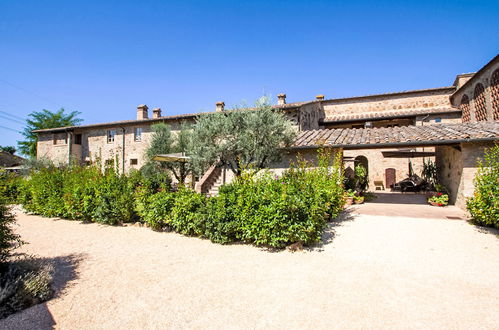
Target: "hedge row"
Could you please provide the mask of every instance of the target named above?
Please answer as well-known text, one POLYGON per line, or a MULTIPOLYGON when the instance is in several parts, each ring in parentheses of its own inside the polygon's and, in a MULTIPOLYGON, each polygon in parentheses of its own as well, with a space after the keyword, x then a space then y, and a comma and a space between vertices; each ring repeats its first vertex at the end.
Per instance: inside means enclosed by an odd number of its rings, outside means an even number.
POLYGON ((279 248, 298 241, 308 244, 318 242, 329 219, 337 216, 343 207, 343 189, 341 184, 341 173, 338 161, 331 169, 324 156, 321 166, 315 169, 307 169, 304 163, 283 173, 280 178, 268 172, 261 175, 246 173, 232 183, 222 186, 217 197, 206 197, 186 189, 173 193, 165 191, 138 198, 140 215, 150 226, 156 229, 174 230, 183 234, 204 237, 219 243, 226 243, 240 241, 279 248))
POLYGON ((103 172, 96 167, 81 167, 75 166, 64 168, 48 167, 34 172, 18 185, 18 201, 27 211, 45 216, 112 224, 136 221, 145 221, 155 230, 173 230, 183 234, 203 237, 219 243, 241 241, 274 247, 282 247, 290 243, 301 241, 306 244, 311 244, 320 240, 328 219, 336 217, 342 208, 343 202, 342 176, 339 158, 331 165, 329 153, 320 157, 320 166, 314 169, 306 169, 309 165, 304 162, 286 171, 279 177, 267 172, 257 174, 248 172, 230 184, 221 187, 218 197, 207 197, 185 188, 172 192, 168 181, 148 178, 138 171, 128 175, 120 175, 110 168, 103 172))

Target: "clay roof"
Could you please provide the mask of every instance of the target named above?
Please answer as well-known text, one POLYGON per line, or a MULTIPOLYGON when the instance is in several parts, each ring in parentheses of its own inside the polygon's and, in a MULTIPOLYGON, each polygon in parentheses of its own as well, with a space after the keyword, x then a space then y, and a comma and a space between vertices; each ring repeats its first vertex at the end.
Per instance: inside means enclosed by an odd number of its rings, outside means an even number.
POLYGON ((422 108, 418 109, 405 109, 385 111, 380 111, 357 113, 351 113, 326 116, 323 121, 325 123, 336 122, 346 122, 368 120, 375 120, 389 118, 395 118, 421 115, 434 114, 458 113, 462 111, 455 108, 422 108))
MULTIPOLYGON (((36 133, 53 132, 63 132, 68 130, 92 128, 105 127, 117 126, 132 125, 148 123, 152 124, 167 121, 176 120, 193 119, 199 116, 216 113, 214 112, 199 112, 197 113, 192 113, 175 115, 167 116, 162 116, 158 118, 151 118, 139 120, 127 120, 117 121, 102 123, 83 125, 75 126, 68 126, 55 128, 32 130, 36 133)), ((298 107, 304 104, 309 103, 315 102, 314 100, 309 102, 298 102, 290 103, 282 105, 277 105, 271 106, 276 109, 290 110, 298 107)), ((236 110, 223 110, 225 112, 238 111, 236 110)), ((255 108, 247 108, 243 110, 252 110, 255 108)))
POLYGON ((0 167, 8 167, 20 165, 24 162, 24 158, 9 153, 4 151, 0 151, 0 167))
POLYGON ((291 147, 292 149, 309 148, 316 148, 321 146, 354 149, 376 148, 407 145, 406 146, 428 145, 451 144, 462 142, 485 141, 495 141, 499 140, 499 122, 480 122, 476 123, 436 124, 420 126, 409 126, 385 128, 366 128, 354 129, 346 128, 301 131, 291 147))

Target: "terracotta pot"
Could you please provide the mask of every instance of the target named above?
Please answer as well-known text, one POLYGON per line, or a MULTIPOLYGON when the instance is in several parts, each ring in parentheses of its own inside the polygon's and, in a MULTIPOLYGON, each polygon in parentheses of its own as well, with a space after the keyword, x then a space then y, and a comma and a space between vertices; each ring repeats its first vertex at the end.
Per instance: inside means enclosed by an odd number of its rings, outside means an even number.
POLYGON ((435 202, 430 202, 429 200, 429 203, 433 206, 442 207, 447 205, 441 203, 435 202))
POLYGON ((353 204, 354 198, 352 197, 345 197, 345 204, 347 205, 351 205, 353 204))
POLYGON ((360 204, 364 203, 364 197, 362 197, 360 198, 354 199, 354 203, 356 204, 360 204))

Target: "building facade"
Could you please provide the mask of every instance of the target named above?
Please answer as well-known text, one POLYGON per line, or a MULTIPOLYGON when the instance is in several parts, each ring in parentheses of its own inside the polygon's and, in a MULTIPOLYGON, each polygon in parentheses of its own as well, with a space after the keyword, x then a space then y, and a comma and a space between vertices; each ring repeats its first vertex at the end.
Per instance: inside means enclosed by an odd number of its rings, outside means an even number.
MULTIPOLYGON (((348 132, 354 136, 362 136, 366 132, 376 132, 380 129, 391 129, 402 140, 412 128, 422 126, 441 126, 472 122, 499 122, 499 57, 498 55, 476 73, 462 74, 458 75, 451 86, 436 88, 346 98, 326 99, 324 95, 317 95, 315 99, 304 102, 287 103, 286 94, 279 94, 277 103, 274 107, 284 112, 299 132, 299 136, 311 136, 320 131, 348 132)), ((197 113, 172 116, 163 116, 160 108, 153 109, 150 115, 147 105, 138 105, 136 112, 136 119, 106 123, 40 130, 36 131, 38 135, 37 158, 49 158, 56 163, 67 163, 73 160, 82 163, 90 163, 100 160, 102 164, 114 161, 122 172, 140 168, 146 161, 145 152, 151 140, 153 124, 163 122, 169 125, 173 132, 178 131, 183 122, 194 123, 197 117, 207 113, 197 113)), ((347 168, 353 168, 355 163, 363 163, 368 170, 371 188, 387 189, 394 182, 405 178, 409 173, 409 162, 407 158, 389 158, 384 156, 385 151, 414 151, 435 153, 427 158, 437 162, 441 167, 443 158, 455 164, 452 160, 457 157, 451 147, 436 146, 432 144, 387 144, 377 141, 374 146, 360 148, 349 145, 342 149, 347 168)), ((421 174, 424 158, 410 159, 410 166, 414 173, 421 174)), ((298 152, 294 150, 283 151, 286 155, 281 163, 273 167, 284 169, 292 158, 288 155, 298 152)), ((225 111, 223 102, 216 102, 215 111, 225 111)), ((446 182, 450 186, 456 186, 449 178, 446 182)), ((363 141, 359 139, 357 145, 362 145, 363 141)), ((201 179, 210 176, 205 173, 201 179)))

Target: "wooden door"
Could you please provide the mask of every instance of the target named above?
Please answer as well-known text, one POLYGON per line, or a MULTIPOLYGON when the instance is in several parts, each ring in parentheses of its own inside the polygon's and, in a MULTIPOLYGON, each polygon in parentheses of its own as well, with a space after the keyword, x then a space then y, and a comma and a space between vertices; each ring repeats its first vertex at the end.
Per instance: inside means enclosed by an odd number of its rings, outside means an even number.
POLYGON ((385 177, 386 183, 385 187, 388 188, 392 188, 393 186, 396 182, 396 170, 393 168, 387 168, 385 171, 385 177))

